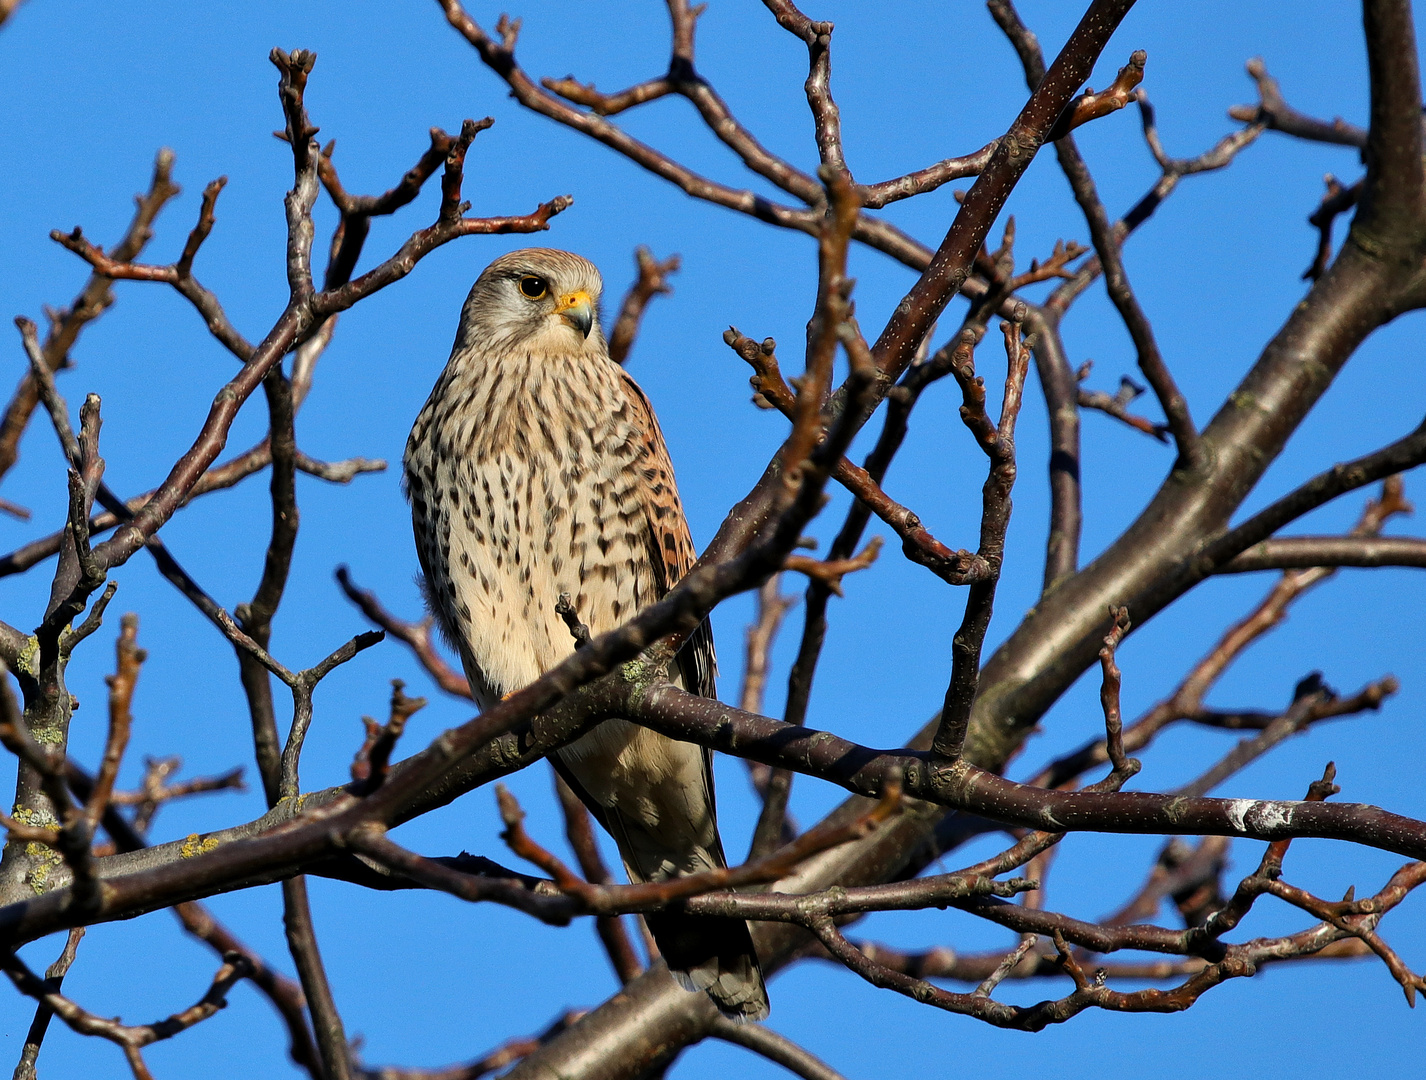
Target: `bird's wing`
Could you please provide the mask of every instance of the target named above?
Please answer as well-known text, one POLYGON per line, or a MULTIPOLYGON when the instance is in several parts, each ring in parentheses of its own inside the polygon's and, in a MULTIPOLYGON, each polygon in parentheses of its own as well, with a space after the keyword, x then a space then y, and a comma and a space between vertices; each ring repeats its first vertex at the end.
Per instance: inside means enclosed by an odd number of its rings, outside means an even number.
MULTIPOLYGON (((697 555, 675 485, 673 470, 664 439, 650 403, 638 384, 621 368, 619 374, 645 445, 640 466, 641 494, 649 529, 648 539, 657 591, 660 597, 670 591, 694 565, 697 555)), ((716 657, 710 628, 706 619, 691 636, 677 658, 686 690, 701 696, 716 698, 716 657)))
MULTIPOLYGON (((646 446, 639 472, 647 518, 653 569, 660 597, 672 589, 692 567, 698 558, 677 491, 667 447, 650 401, 632 377, 620 367, 619 374, 646 446)), ((676 657, 686 691, 715 699, 717 666, 710 624, 704 619, 676 657)), ((716 799, 712 768, 712 752, 705 746, 702 751, 706 797, 716 823, 716 799)), ((713 833, 718 865, 727 865, 717 828, 713 833)))

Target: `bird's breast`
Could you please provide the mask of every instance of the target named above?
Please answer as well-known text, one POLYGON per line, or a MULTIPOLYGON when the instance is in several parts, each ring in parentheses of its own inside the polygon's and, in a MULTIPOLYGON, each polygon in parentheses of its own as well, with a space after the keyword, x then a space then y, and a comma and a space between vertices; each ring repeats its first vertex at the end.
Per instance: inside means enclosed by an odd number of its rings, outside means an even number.
POLYGON ((638 470, 643 443, 634 430, 627 400, 614 379, 580 377, 581 364, 555 369, 533 365, 496 379, 487 370, 442 380, 413 432, 406 459, 407 486, 431 596, 474 673, 496 696, 524 686, 573 650, 573 638, 554 608, 561 593, 569 593, 581 620, 596 634, 616 628, 641 607, 657 600, 648 544, 648 523, 640 495, 638 470))

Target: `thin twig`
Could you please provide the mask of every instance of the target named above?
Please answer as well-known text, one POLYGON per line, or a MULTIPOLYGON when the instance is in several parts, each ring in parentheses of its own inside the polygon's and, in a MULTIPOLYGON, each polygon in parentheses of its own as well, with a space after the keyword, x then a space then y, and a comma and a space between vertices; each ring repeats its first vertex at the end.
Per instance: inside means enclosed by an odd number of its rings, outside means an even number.
POLYGON ((681 257, 675 254, 662 261, 656 260, 648 248, 641 245, 635 252, 638 275, 622 302, 618 315, 608 335, 608 352, 611 359, 621 365, 626 362, 648 305, 654 296, 671 294, 672 288, 666 279, 681 268, 681 257))
POLYGON ((337 582, 349 600, 358 607, 368 620, 391 636, 409 647, 422 667, 431 675, 441 690, 451 695, 469 700, 471 693, 467 679, 437 652, 433 636, 434 618, 428 617, 419 622, 410 622, 394 616, 384 608, 374 592, 362 589, 354 583, 347 566, 339 566, 335 572, 337 582))
MULTIPOLYGON (((36 1063, 54 1011, 46 1002, 42 1001, 36 1006, 35 1014, 27 1034, 20 1058, 13 1073, 13 1080, 36 1080, 36 1063)), ((63 979, 74 962, 78 945, 86 930, 81 927, 69 931, 61 955, 45 971, 44 985, 49 992, 58 994, 62 988, 63 979)))

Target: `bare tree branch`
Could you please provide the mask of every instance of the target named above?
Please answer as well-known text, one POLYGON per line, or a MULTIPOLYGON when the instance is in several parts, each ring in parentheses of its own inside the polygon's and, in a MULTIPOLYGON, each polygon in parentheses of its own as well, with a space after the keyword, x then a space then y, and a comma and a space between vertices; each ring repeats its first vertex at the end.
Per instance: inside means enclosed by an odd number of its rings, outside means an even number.
POLYGON ((670 294, 672 290, 666 279, 681 268, 681 258, 675 254, 662 261, 656 261, 648 248, 641 246, 635 252, 638 275, 622 302, 618 315, 608 335, 609 356, 615 363, 624 364, 639 330, 647 306, 654 296, 670 294))

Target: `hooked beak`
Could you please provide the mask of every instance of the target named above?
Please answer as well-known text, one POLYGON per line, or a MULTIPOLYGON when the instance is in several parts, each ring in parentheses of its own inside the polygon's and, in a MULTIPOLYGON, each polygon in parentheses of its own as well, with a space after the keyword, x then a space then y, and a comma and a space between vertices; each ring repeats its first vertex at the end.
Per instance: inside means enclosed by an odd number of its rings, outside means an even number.
POLYGON ((594 318, 592 301, 589 295, 581 290, 563 296, 554 310, 580 332, 581 336, 587 339, 592 329, 594 318))

